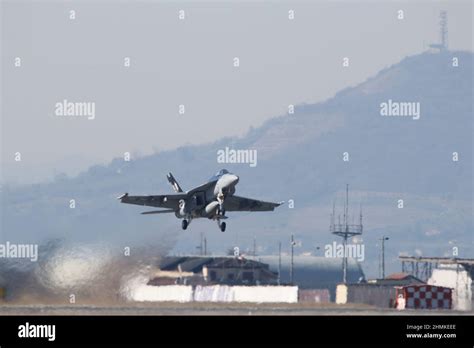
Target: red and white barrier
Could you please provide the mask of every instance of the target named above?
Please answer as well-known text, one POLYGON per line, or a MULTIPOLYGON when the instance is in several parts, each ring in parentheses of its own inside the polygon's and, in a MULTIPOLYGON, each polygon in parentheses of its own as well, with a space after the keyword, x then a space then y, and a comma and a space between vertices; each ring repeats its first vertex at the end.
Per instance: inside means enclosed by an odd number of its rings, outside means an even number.
POLYGON ((428 285, 409 285, 411 286, 397 287, 397 291, 396 308, 401 310, 404 309, 451 309, 452 305, 452 289, 443 287, 428 285))

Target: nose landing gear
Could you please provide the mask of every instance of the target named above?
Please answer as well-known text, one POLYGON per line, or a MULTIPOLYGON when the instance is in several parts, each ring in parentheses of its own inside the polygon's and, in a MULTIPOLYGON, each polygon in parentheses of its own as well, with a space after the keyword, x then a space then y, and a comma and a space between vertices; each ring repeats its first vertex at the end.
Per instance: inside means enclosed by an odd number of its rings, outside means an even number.
POLYGON ((217 214, 221 216, 225 216, 224 202, 225 196, 223 192, 221 190, 217 196, 217 201, 219 204, 217 211, 217 214))

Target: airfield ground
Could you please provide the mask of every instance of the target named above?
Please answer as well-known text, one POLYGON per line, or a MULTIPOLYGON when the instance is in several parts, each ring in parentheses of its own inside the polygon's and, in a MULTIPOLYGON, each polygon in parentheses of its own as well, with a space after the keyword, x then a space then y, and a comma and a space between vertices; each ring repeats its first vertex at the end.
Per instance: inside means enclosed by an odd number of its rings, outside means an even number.
POLYGON ((104 306, 75 304, 69 305, 48 304, 44 305, 27 305, 7 304, 0 306, 0 315, 472 315, 472 312, 464 312, 444 310, 408 310, 400 311, 392 309, 382 309, 364 305, 308 304, 268 304, 228 303, 223 304, 209 303, 132 303, 134 304, 110 305, 104 306))

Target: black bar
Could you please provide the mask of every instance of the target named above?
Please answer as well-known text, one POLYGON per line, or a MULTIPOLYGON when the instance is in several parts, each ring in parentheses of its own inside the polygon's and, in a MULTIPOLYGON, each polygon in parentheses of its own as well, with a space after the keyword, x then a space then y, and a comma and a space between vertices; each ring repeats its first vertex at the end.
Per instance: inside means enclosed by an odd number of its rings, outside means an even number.
POLYGON ((376 345, 380 346, 395 345, 435 346, 440 345, 473 347, 474 316, 397 316, 392 316, 183 316, 0 316, 0 344, 2 348, 14 345, 63 344, 125 344, 135 346, 149 344, 197 344, 218 345, 226 343, 241 344, 252 343, 261 345, 282 344, 293 346, 297 344, 362 345, 376 345), (46 338, 18 338, 19 326, 28 323, 38 325, 55 325, 55 339, 52 343, 46 338), (455 334, 456 338, 409 338, 406 334, 455 334))

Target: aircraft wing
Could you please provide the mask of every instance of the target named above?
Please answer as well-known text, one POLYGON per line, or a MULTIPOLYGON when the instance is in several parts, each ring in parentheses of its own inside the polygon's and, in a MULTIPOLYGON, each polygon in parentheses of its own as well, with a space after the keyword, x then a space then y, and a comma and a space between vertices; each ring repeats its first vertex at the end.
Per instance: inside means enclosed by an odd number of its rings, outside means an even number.
POLYGON ((226 198, 224 202, 224 209, 227 211, 273 211, 276 207, 280 206, 283 202, 279 203, 267 202, 233 195, 226 198))
POLYGON ((149 206, 162 208, 166 208, 175 210, 179 209, 179 200, 188 198, 187 194, 176 194, 160 195, 138 196, 129 196, 127 193, 117 198, 123 203, 132 204, 144 206, 149 206))

